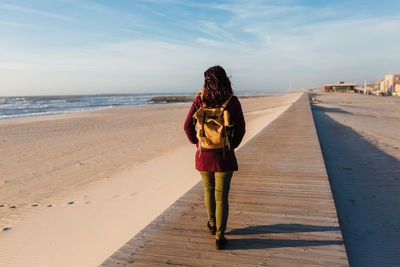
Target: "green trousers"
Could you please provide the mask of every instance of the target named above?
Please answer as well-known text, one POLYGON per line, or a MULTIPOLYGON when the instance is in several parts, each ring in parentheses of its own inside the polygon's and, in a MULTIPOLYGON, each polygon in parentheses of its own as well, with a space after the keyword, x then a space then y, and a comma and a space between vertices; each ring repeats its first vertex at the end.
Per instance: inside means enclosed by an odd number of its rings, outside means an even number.
POLYGON ((212 226, 216 226, 216 239, 221 239, 224 235, 226 228, 229 210, 228 197, 230 188, 230 184, 233 172, 212 172, 200 171, 201 176, 204 184, 205 202, 208 218, 209 224, 212 226))

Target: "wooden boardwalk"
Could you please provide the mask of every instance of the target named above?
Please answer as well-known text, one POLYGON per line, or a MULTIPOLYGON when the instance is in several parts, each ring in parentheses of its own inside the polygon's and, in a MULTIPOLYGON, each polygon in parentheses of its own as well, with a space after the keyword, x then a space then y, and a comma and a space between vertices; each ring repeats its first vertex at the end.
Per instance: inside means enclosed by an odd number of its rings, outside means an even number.
POLYGON ((222 266, 349 266, 325 167, 311 112, 307 94, 304 94, 299 100, 247 144, 237 153, 240 171, 234 173, 231 186, 230 199, 230 211, 226 236, 229 241, 225 250, 220 251, 215 248, 215 237, 210 235, 206 227, 207 218, 203 201, 203 187, 201 181, 179 199, 164 212, 104 262, 101 266, 222 266))

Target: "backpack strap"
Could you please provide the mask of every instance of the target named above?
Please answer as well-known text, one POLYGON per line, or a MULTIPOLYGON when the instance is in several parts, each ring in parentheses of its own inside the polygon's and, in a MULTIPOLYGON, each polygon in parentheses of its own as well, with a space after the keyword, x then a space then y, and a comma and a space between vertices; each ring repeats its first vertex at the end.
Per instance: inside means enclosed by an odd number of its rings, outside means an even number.
POLYGON ((221 105, 221 109, 224 110, 231 99, 233 95, 232 93, 225 102, 221 105))
POLYGON ((200 97, 202 105, 203 108, 207 108, 207 106, 203 98, 203 93, 201 90, 198 94, 200 97))
MULTIPOLYGON (((199 95, 201 100, 202 106, 203 108, 207 108, 206 104, 203 98, 203 91, 201 91, 198 93, 198 97, 199 95)), ((203 114, 202 125, 202 129, 199 129, 200 133, 200 136, 202 131, 204 133, 205 131, 204 126, 205 128, 205 114, 203 114)), ((198 156, 200 159, 202 149, 201 148, 201 144, 199 143, 198 149, 199 151, 199 156, 198 156)), ((200 142, 200 140, 198 141, 200 142)))
MULTIPOLYGON (((224 124, 223 128, 224 134, 224 138, 223 155, 223 159, 225 159, 225 155, 226 145, 228 143, 226 143, 228 136, 227 138, 226 128, 224 124)), ((227 105, 231 99, 233 95, 234 94, 231 94, 226 101, 222 104, 220 109, 223 111, 224 111, 227 105)))

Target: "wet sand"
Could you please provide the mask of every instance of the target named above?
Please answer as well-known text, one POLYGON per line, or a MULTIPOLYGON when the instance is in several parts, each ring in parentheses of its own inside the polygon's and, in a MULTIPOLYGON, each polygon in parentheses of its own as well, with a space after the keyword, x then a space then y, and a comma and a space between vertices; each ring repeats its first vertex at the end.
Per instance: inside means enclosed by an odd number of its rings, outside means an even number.
POLYGON ((311 105, 331 185, 340 223, 349 260, 351 266, 400 266, 400 101, 400 97, 383 97, 346 93, 328 93, 316 92, 318 103, 311 105))

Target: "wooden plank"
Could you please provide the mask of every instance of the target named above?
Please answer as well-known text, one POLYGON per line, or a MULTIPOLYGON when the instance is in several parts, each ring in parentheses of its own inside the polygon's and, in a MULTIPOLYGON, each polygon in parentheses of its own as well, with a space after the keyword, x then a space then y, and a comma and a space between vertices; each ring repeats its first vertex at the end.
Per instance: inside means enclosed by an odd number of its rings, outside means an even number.
POLYGON ((203 195, 203 186, 201 182, 197 184, 109 258, 101 266, 232 266, 349 266, 324 163, 312 117, 308 100, 308 96, 305 94, 276 120, 243 147, 237 154, 241 170, 236 172, 232 181, 230 197, 230 213, 226 235, 229 241, 225 250, 221 251, 215 250, 215 237, 210 235, 205 226, 206 218, 203 195))

